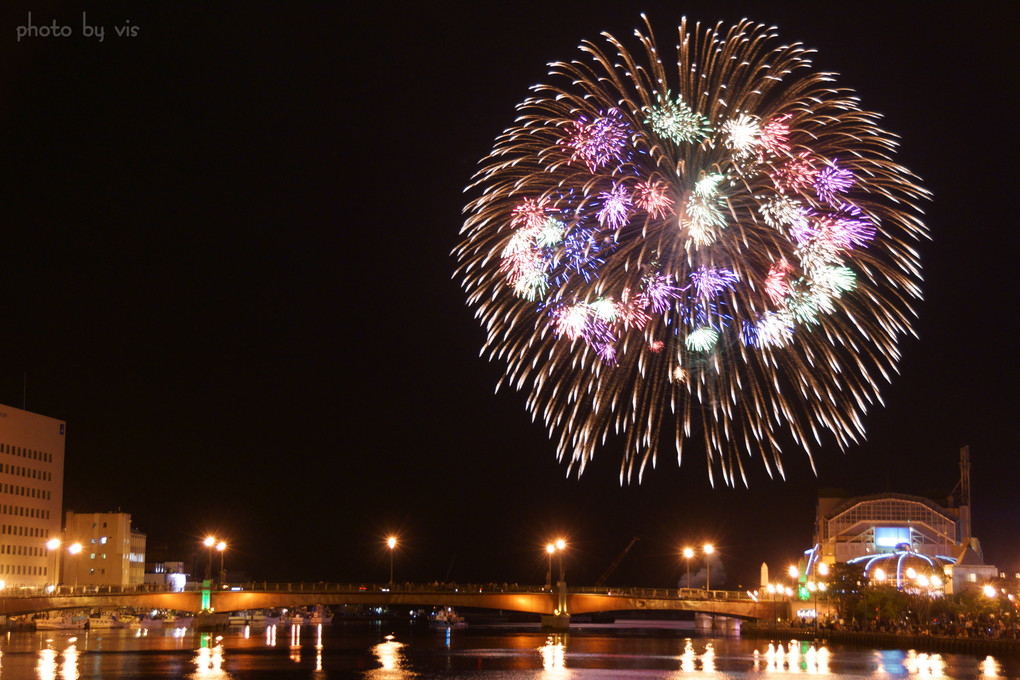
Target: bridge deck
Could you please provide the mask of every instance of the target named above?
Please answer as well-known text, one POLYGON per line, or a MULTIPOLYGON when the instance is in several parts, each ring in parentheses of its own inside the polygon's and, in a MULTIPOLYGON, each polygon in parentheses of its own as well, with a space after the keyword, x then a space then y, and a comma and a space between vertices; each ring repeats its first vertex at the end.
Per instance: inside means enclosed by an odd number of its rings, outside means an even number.
MULTIPOLYGON (((211 591, 212 610, 222 612, 320 605, 335 606, 379 606, 403 608, 450 606, 460 608, 479 608, 552 615, 557 605, 557 595, 545 587, 508 585, 458 586, 435 584, 402 584, 393 586, 337 584, 272 584, 264 583, 211 591)), ((567 611, 574 614, 638 610, 687 611, 754 619, 770 617, 774 603, 757 601, 744 593, 687 589, 612 588, 605 589, 567 588, 567 611)), ((201 606, 201 591, 174 592, 145 589, 112 589, 105 591, 62 588, 56 593, 25 591, 0 596, 0 615, 12 616, 56 609, 133 607, 197 612, 201 606)))

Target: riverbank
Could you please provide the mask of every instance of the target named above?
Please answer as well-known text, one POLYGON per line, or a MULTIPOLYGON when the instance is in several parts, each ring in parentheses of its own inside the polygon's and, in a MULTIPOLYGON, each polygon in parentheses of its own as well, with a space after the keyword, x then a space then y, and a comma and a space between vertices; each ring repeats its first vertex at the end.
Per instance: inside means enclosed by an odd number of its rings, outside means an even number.
POLYGON ((925 652, 952 653, 1020 657, 1020 641, 1012 639, 907 634, 823 629, 818 631, 809 627, 759 627, 745 623, 741 629, 741 636, 763 639, 813 641, 820 643, 833 643, 883 649, 912 649, 925 652))

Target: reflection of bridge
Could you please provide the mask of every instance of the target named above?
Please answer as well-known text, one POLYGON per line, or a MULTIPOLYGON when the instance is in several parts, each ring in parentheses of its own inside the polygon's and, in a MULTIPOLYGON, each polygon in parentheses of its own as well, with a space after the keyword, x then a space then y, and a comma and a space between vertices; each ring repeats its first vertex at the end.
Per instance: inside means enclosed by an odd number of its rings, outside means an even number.
MULTIPOLYGON (((553 615, 565 601, 567 613, 578 614, 642 610, 681 611, 741 619, 767 618, 772 614, 774 603, 756 601, 745 593, 688 589, 611 588, 567 588, 563 599, 548 588, 510 584, 467 585, 433 584, 360 585, 319 583, 285 584, 262 583, 211 591, 211 609, 220 612, 320 605, 378 606, 390 608, 444 606, 488 609, 553 615)), ((57 609, 134 607, 186 611, 200 611, 202 591, 171 592, 162 590, 101 588, 62 589, 49 595, 42 591, 24 590, 0 598, 0 615, 10 616, 57 609)))

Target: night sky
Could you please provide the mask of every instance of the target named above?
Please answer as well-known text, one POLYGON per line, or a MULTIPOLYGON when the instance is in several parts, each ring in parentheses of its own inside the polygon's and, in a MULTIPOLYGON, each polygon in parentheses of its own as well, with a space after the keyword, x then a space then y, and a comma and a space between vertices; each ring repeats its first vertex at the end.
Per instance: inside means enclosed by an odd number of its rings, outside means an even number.
POLYGON ((971 446, 974 529, 990 562, 1011 573, 1020 569, 1016 417, 1020 413, 1014 345, 1018 227, 1007 209, 1018 183, 1013 31, 994 3, 965 6, 966 15, 929 3, 551 2, 464 3, 459 9, 380 3, 348 9, 349 3, 5 3, 0 9, 0 291, 0 401, 67 421, 64 509, 129 512, 151 545, 183 559, 209 531, 230 542, 225 566, 259 580, 381 581, 389 577, 385 535, 397 533, 396 579, 539 583, 545 579, 545 541, 566 535, 568 582, 593 583, 635 535, 641 538, 608 583, 672 587, 684 576, 678 548, 710 539, 721 553, 712 570, 712 585, 753 587, 763 560, 778 570, 809 546, 818 489, 948 495, 959 479, 959 447, 971 446), (555 460, 555 446, 525 410, 523 393, 493 390, 503 367, 479 357, 483 335, 453 274, 469 178, 550 61, 578 57, 577 44, 606 30, 626 40, 647 12, 662 45, 672 45, 681 14, 711 24, 748 18, 778 26, 781 38, 817 49, 816 67, 837 73, 903 142, 897 160, 919 175, 935 199, 925 207, 932 241, 921 245, 926 282, 914 339, 903 342, 901 372, 865 421, 869 440, 842 453, 831 443, 816 454, 817 477, 801 451, 786 450, 786 480, 770 479, 758 461, 748 461, 750 489, 711 488, 702 456, 687 454, 680 469, 668 451, 640 485, 619 485, 619 450, 604 449, 579 481, 555 460), (70 38, 16 38, 30 11, 34 25, 70 25, 70 38), (90 25, 105 27, 104 41, 82 35, 82 11, 90 25), (116 36, 130 22, 136 37, 116 36))

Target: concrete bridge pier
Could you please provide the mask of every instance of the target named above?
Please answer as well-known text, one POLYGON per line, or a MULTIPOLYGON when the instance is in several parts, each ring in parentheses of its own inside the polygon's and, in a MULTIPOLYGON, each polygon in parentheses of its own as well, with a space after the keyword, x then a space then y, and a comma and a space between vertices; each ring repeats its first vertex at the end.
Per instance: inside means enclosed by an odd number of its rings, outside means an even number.
POLYGON ((561 630, 565 630, 569 629, 569 625, 570 617, 567 606, 567 593, 565 581, 561 580, 557 583, 557 601, 553 615, 545 614, 541 615, 541 624, 543 628, 548 628, 561 630))
POLYGON ((709 633, 714 631, 726 635, 740 635, 741 619, 734 617, 716 615, 700 612, 695 614, 695 629, 700 632, 709 633))

